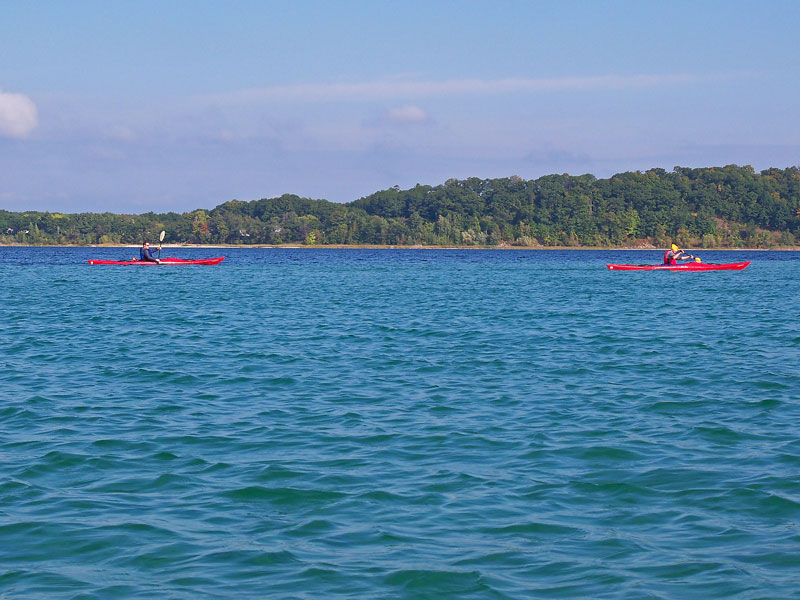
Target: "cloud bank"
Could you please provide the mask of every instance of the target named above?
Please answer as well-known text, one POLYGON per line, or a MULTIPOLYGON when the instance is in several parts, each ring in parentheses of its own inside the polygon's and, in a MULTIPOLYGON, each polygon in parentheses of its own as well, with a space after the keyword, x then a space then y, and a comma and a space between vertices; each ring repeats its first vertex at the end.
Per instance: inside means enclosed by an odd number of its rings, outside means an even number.
POLYGON ((12 138, 26 138, 38 123, 37 110, 35 104, 26 96, 22 94, 7 93, 0 90, 0 136, 12 138))
POLYGON ((336 100, 380 100, 405 98, 441 97, 455 95, 556 92, 561 91, 591 91, 659 87, 699 81, 699 76, 685 74, 667 74, 663 75, 636 75, 628 76, 612 75, 585 77, 569 77, 542 79, 520 78, 509 78, 493 80, 469 79, 438 81, 383 81, 352 83, 331 83, 284 85, 237 91, 212 97, 210 101, 225 104, 243 104, 270 101, 303 101, 314 102, 336 100))
POLYGON ((428 120, 428 115, 423 109, 417 106, 409 105, 404 106, 391 109, 387 112, 387 116, 391 121, 399 123, 422 123, 428 120))

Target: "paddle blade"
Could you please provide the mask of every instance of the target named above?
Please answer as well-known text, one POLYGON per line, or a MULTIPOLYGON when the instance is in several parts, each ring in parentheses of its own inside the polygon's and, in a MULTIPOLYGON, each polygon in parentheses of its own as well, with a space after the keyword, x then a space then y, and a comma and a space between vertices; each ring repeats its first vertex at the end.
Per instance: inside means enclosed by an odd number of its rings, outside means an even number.
POLYGON ((164 242, 163 241, 165 237, 166 233, 164 230, 162 230, 159 237, 160 242, 164 242))

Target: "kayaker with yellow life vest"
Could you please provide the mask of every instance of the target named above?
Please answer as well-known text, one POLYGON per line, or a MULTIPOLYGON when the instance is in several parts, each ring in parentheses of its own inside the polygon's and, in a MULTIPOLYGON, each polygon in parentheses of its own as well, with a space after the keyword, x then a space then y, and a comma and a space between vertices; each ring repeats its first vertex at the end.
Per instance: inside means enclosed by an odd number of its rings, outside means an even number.
MULTIPOLYGON (((139 260, 147 262, 155 262, 160 264, 160 260, 152 256, 150 248, 150 242, 145 241, 142 246, 140 250, 140 258, 139 260)), ((159 251, 162 249, 159 245, 159 251)))
POLYGON ((692 256, 681 251, 676 244, 672 244, 670 249, 665 252, 664 257, 663 264, 668 264, 673 265, 678 264, 678 260, 685 260, 695 258, 692 256))

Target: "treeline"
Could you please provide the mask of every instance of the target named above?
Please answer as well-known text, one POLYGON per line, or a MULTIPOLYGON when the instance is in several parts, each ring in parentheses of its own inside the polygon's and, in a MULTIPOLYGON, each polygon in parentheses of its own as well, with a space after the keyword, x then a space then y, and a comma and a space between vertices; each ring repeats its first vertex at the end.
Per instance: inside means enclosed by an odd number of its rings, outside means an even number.
POLYGON ((210 209, 179 213, 129 215, 105 213, 0 212, 0 244, 138 244, 144 239, 155 241, 161 229, 167 231, 166 243, 217 244, 346 244, 484 246, 665 246, 674 241, 683 247, 758 247, 795 246, 800 238, 800 168, 756 170, 732 165, 726 167, 657 169, 622 173, 603 180, 590 175, 549 175, 531 181, 518 178, 450 180, 439 186, 418 185, 405 191, 394 187, 346 204, 303 198, 293 195, 247 202, 234 200, 210 209))

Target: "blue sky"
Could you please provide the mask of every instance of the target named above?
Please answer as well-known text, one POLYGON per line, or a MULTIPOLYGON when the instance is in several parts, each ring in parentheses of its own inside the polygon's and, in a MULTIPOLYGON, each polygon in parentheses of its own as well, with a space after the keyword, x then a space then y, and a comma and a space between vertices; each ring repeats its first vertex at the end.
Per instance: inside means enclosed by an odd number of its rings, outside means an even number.
POLYGON ((529 179, 552 173, 592 174, 601 177, 628 170, 734 164, 781 168, 800 164, 800 53, 797 48, 800 1, 722 2, 348 1, 85 1, 79 2, 0 0, 0 210, 145 212, 211 208, 230 199, 250 200, 290 193, 344 203, 394 185, 439 184, 450 178, 519 176, 529 179))

